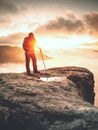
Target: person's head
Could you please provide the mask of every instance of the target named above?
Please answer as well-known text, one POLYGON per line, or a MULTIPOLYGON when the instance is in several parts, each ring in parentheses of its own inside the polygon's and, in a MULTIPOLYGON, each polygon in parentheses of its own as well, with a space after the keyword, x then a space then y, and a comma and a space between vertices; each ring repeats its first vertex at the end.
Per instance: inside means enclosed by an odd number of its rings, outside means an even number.
POLYGON ((28 35, 30 37, 34 37, 34 35, 31 31, 28 35))

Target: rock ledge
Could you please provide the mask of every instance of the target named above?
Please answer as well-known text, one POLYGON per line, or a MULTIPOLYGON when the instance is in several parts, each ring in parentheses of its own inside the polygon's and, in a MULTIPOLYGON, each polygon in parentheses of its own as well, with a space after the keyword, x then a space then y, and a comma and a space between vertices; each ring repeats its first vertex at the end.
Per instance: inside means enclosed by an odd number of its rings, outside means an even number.
POLYGON ((61 80, 56 80, 48 82, 45 82, 41 80, 33 75, 30 77, 23 73, 20 74, 16 73, 0 74, 0 130, 98 130, 98 108, 97 108, 92 105, 94 102, 94 78, 92 72, 84 68, 76 67, 64 67, 60 68, 52 68, 47 70, 48 74, 44 74, 42 69, 40 77, 59 77, 63 79, 61 80))

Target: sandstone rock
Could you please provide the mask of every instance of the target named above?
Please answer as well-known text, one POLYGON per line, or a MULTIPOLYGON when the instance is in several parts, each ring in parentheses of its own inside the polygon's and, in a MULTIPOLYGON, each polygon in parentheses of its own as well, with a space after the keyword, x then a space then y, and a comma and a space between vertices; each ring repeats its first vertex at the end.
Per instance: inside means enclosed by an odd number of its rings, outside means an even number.
POLYGON ((41 75, 43 77, 48 76, 48 78, 51 77, 61 77, 53 81, 45 82, 40 79, 33 76, 29 77, 23 73, 19 74, 18 73, 0 74, 0 130, 98 130, 98 108, 94 107, 91 103, 94 98, 94 83, 93 74, 88 70, 84 68, 74 67, 65 67, 61 68, 55 68, 49 69, 47 70, 48 74, 49 75, 45 74, 41 75), (93 98, 89 100, 89 94, 93 98), (91 89, 91 91, 86 91, 84 90, 88 90, 91 89))
POLYGON ((48 71, 52 73, 52 70, 54 74, 55 72, 57 76, 58 73, 58 75, 65 76, 76 84, 78 90, 78 94, 86 101, 90 102, 90 103, 94 104, 95 93, 94 92, 94 78, 93 73, 88 70, 88 69, 78 67, 70 66, 72 67, 57 68, 48 69, 50 70, 48 71))

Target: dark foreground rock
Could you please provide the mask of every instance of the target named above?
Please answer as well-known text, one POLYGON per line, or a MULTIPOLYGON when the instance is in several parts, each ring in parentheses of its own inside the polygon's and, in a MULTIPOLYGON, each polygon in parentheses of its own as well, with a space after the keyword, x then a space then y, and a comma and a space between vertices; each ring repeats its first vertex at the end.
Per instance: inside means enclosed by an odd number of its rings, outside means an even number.
POLYGON ((49 82, 45 82, 38 78, 33 75, 29 77, 23 73, 19 74, 0 74, 0 130, 98 130, 98 108, 97 108, 92 105, 94 102, 94 83, 93 74, 88 70, 83 68, 75 67, 65 67, 61 68, 55 68, 49 69, 47 70, 48 74, 40 74, 41 78, 46 76, 51 77, 56 77, 55 80, 49 82))

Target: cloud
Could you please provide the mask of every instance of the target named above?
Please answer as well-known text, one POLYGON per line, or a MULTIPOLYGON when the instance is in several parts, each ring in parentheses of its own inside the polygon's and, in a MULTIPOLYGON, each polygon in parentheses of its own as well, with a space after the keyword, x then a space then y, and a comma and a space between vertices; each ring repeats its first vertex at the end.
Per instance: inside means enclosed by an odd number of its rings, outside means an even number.
POLYGON ((10 26, 13 19, 13 16, 17 14, 18 13, 18 9, 16 5, 13 1, 14 0, 0 0, 0 26, 1 32, 2 32, 9 29, 10 26))
POLYGON ((98 37, 98 12, 91 12, 93 13, 88 12, 90 13, 86 13, 82 15, 80 16, 82 17, 77 17, 73 14, 75 13, 67 13, 66 12, 65 17, 59 17, 55 19, 49 21, 43 25, 41 25, 37 28, 36 32, 39 33, 47 33, 54 34, 52 33, 57 34, 57 33, 60 34, 58 33, 69 34, 87 34, 91 35, 96 36, 98 37))
POLYGON ((39 33, 40 32, 45 32, 45 31, 49 33, 50 32, 51 33, 55 32, 53 33, 60 33, 69 34, 76 33, 80 34, 85 32, 85 29, 83 21, 75 16, 75 15, 71 13, 68 13, 64 16, 66 17, 59 17, 54 20, 48 21, 48 23, 46 23, 46 24, 39 27, 39 28, 35 31, 39 33))
POLYGON ((4 36, 0 37, 0 44, 13 45, 18 45, 18 46, 22 45, 23 39, 25 35, 26 37, 26 34, 22 33, 13 33, 15 34, 11 34, 7 36, 4 36))
POLYGON ((1 30, 5 28, 7 28, 8 30, 8 28, 10 24, 8 24, 12 22, 11 21, 10 17, 4 17, 0 19, 0 28, 1 30))
POLYGON ((85 44, 85 46, 90 46, 97 49, 95 50, 98 50, 98 40, 97 42, 88 44, 85 44))
POLYGON ((62 18, 59 18, 55 21, 50 21, 49 23, 46 27, 47 29, 52 30, 59 30, 57 31, 62 30, 64 32, 69 33, 74 32, 78 32, 76 33, 83 31, 84 29, 83 22, 82 24, 81 20, 76 19, 72 20, 74 19, 65 19, 61 17, 62 18))
POLYGON ((7 0, 9 1, 5 0, 0 0, 0 14, 4 15, 9 13, 13 14, 11 13, 17 13, 18 9, 17 11, 17 8, 12 0, 7 0))
POLYGON ((86 26, 87 29, 89 33, 93 35, 98 36, 98 12, 94 12, 92 13, 85 13, 84 15, 86 26))
MULTIPOLYGON (((93 21, 95 25, 91 24, 90 21, 94 17, 92 13, 86 14, 80 19, 79 17, 76 17, 74 13, 66 13, 65 12, 65 11, 70 8, 75 11, 79 10, 77 8, 79 7, 76 7, 78 4, 83 6, 83 8, 85 4, 92 5, 89 7, 95 7, 97 0, 94 0, 92 3, 92 0, 89 0, 89 2, 82 0, 69 0, 71 1, 65 0, 0 0, 0 29, 1 29, 0 35, 6 35, 7 33, 31 30, 31 29, 34 30, 34 29, 38 27, 39 28, 36 31, 37 33, 42 34, 46 34, 48 33, 53 34, 57 33, 70 34, 78 34, 87 33, 95 35, 96 34, 98 29, 96 29, 97 27, 98 22, 93 21), (38 25, 42 23, 48 19, 48 20, 56 16, 58 16, 58 18, 53 19, 42 25, 38 26, 38 25), (4 33, 1 34, 1 31, 2 32, 4 33), (65 16, 64 17, 64 12, 65 14, 65 16), (87 24, 88 22, 89 24, 89 25, 87 24)), ((98 21, 97 16, 97 12, 96 15, 96 21, 98 21)), ((82 9, 79 9, 80 13, 81 12, 80 10, 82 9)), ((88 10, 88 5, 87 8, 88 10)))

